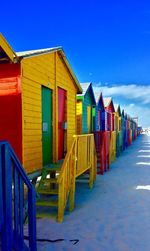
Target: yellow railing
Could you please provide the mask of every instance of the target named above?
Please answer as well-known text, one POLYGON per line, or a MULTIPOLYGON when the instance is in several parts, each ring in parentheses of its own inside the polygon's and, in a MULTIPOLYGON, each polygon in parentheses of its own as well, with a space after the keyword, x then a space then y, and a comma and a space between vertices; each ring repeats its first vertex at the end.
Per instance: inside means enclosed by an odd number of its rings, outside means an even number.
POLYGON ((75 184, 75 178, 76 160, 76 141, 74 138, 72 145, 70 149, 66 155, 65 159, 62 166, 60 174, 58 178, 58 185, 59 189, 58 194, 58 221, 61 222, 63 221, 64 212, 67 202, 69 194, 70 194, 70 200, 69 209, 70 211, 73 210, 74 206, 74 202, 75 184))
POLYGON ((89 184, 90 188, 92 188, 94 180, 96 179, 96 166, 97 160, 95 147, 94 138, 93 134, 89 134, 87 135, 75 135, 73 138, 73 142, 71 147, 66 156, 61 169, 60 174, 58 178, 58 185, 59 189, 58 198, 58 221, 61 222, 63 221, 64 212, 69 196, 69 210, 72 211, 74 207, 75 189, 75 182, 77 177, 87 171, 89 172, 89 184))
POLYGON ((115 162, 116 156, 116 131, 112 131, 111 134, 110 141, 109 156, 109 160, 111 164, 114 160, 115 162))
POLYGON ((95 166, 97 156, 96 155, 96 151, 94 139, 94 135, 93 134, 90 134, 86 135, 77 135, 73 137, 76 139, 77 149, 77 154, 76 173, 76 177, 80 176, 80 175, 88 170, 90 171, 90 176, 89 183, 91 189, 93 185, 93 183, 94 179, 95 181, 96 175, 96 164, 95 166))

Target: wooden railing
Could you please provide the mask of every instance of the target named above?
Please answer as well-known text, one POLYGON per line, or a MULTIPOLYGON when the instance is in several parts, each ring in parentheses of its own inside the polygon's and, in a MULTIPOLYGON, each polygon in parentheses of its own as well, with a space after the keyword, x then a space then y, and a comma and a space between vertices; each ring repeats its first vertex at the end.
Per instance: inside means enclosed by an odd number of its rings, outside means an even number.
POLYGON ((97 132, 93 132, 95 141, 97 156, 97 174, 102 174, 109 169, 109 153, 110 137, 110 132, 108 131, 103 131, 105 132, 99 131, 95 131, 97 132))
POLYGON ((110 140, 110 147, 109 150, 110 148, 109 160, 111 164, 114 160, 115 162, 116 156, 116 131, 112 131, 111 133, 110 140))
POLYGON ((89 171, 89 184, 90 188, 92 188, 94 180, 96 179, 96 153, 94 141, 94 137, 91 133, 87 135, 75 135, 73 138, 73 142, 71 147, 66 156, 61 169, 60 174, 58 178, 59 193, 58 196, 58 222, 62 222, 64 214, 64 212, 69 196, 69 210, 72 211, 74 207, 75 189, 75 182, 77 177, 87 171, 89 171))
POLYGON ((117 133, 116 148, 116 155, 117 157, 120 156, 120 155, 123 150, 123 135, 122 131, 118 131, 117 133))
POLYGON ((70 194, 70 197, 69 210, 72 211, 74 207, 74 201, 75 185, 75 181, 76 163, 77 159, 76 154, 76 148, 77 148, 75 139, 73 139, 73 141, 72 145, 70 149, 67 153, 64 161, 62 165, 60 174, 58 178, 58 185, 59 189, 58 194, 58 221, 61 222, 63 221, 65 206, 66 208, 67 201, 70 194))
POLYGON ((0 227, 1 247, 0 247, 2 251, 13 251, 11 250, 17 251, 24 250, 35 251, 37 250, 36 245, 36 216, 35 199, 36 195, 35 190, 17 157, 16 156, 11 146, 6 142, 0 142, 0 181, 2 181, 1 185, 0 199, 0 203, 3 209, 1 216, 0 214, 1 222, 0 227), (28 202, 28 208, 27 212, 28 216, 28 225, 29 245, 24 240, 24 202, 27 198, 28 202))
POLYGON ((96 147, 97 159, 97 173, 99 174, 103 174, 105 170, 105 140, 103 136, 103 132, 99 131, 95 132, 93 132, 94 136, 95 143, 96 147))
POLYGON ((96 168, 95 164, 96 160, 96 152, 94 138, 93 134, 89 134, 87 135, 80 135, 74 136, 76 140, 77 148, 77 154, 76 173, 76 177, 80 176, 80 175, 88 170, 90 170, 90 177, 89 184, 90 188, 92 188, 94 179, 95 176, 96 178, 95 172, 96 174, 96 168))

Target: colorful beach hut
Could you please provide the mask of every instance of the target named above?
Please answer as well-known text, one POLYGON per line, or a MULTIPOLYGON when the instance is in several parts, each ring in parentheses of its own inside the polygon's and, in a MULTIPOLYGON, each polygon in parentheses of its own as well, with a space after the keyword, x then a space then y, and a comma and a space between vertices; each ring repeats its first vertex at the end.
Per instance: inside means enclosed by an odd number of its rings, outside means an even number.
POLYGON ((121 110, 120 105, 116 104, 114 104, 115 111, 114 116, 114 130, 117 131, 121 131, 121 110))
POLYGON ((109 132, 110 136, 108 137, 110 137, 109 142, 110 140, 110 144, 108 144, 109 148, 109 163, 113 162, 115 160, 116 156, 116 131, 114 131, 114 124, 115 114, 115 110, 112 98, 110 97, 106 98, 104 98, 105 114, 105 130, 109 132))
POLYGON ((127 113, 126 115, 123 109, 122 111, 122 126, 123 140, 123 151, 128 145, 128 126, 127 117, 127 113))
POLYGON ((115 121, 114 125, 115 123, 116 139, 116 153, 117 157, 120 155, 123 149, 123 136, 121 128, 121 122, 122 124, 121 118, 122 118, 121 114, 121 110, 120 105, 115 104, 114 106, 115 108, 115 121))
POLYGON ((112 98, 110 97, 102 99, 104 100, 105 114, 105 130, 108 131, 114 131, 114 114, 115 110, 112 98))
POLYGON ((132 140, 135 140, 137 135, 137 127, 138 121, 137 123, 137 119, 136 117, 136 121, 133 117, 131 121, 132 137, 132 140))
POLYGON ((94 90, 96 101, 96 105, 95 124, 95 130, 93 131, 95 140, 95 143, 97 155, 97 173, 99 174, 103 174, 107 169, 108 166, 109 168, 109 164, 107 160, 109 159, 108 156, 109 152, 107 147, 109 143, 108 140, 106 143, 107 137, 107 133, 105 130, 105 110, 102 93, 97 91, 95 88, 94 90))
POLYGON ((81 83, 81 86, 83 90, 83 93, 78 95, 77 96, 76 110, 77 120, 77 134, 84 134, 91 133, 94 129, 95 131, 95 124, 96 106, 96 102, 93 90, 92 83, 81 83))
POLYGON ((102 93, 96 93, 94 90, 96 101, 96 107, 95 122, 95 131, 104 131, 105 129, 105 109, 104 104, 103 97, 102 93))
POLYGON ((127 117, 127 127, 128 141, 128 146, 131 145, 132 141, 132 120, 130 116, 128 114, 127 117))
POLYGON ((63 159, 72 142, 72 137, 76 132, 76 95, 81 93, 82 89, 70 66, 62 47, 49 48, 45 49, 26 51, 18 53, 15 53, 2 35, 0 33, 0 119, 0 140, 7 140, 11 143, 24 167, 28 173, 34 172, 40 169, 44 166, 50 163, 56 163, 58 160, 63 159))

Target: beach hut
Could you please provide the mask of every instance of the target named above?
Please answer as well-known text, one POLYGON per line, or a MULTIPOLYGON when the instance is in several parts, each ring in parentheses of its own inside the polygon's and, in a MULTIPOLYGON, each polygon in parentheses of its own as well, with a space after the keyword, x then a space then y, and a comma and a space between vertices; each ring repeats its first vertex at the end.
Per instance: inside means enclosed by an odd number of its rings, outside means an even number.
POLYGON ((114 130, 117 131, 121 131, 121 110, 120 105, 116 104, 114 104, 115 111, 114 116, 114 130))
POLYGON ((137 135, 137 121, 134 120, 134 117, 132 120, 132 139, 135 140, 137 135))
POLYGON ((105 129, 105 109, 104 104, 103 97, 102 93, 98 94, 100 93, 93 92, 95 93, 96 101, 96 108, 95 123, 95 131, 104 131, 105 129))
POLYGON ((51 48, 27 51, 15 53, 5 39, 1 33, 0 36, 0 140, 7 140, 11 143, 24 167, 29 174, 40 169, 44 166, 51 163, 56 163, 58 160, 63 159, 72 142, 73 135, 76 134, 76 95, 81 93, 82 89, 70 66, 62 47, 51 48))
POLYGON ((127 124, 128 138, 128 145, 131 145, 132 141, 132 129, 133 131, 132 126, 132 120, 130 116, 128 114, 127 119, 127 124))
POLYGON ((110 97, 102 99, 104 100, 105 114, 105 130, 108 131, 114 131, 114 114, 115 110, 112 98, 110 97))
POLYGON ((127 113, 126 115, 123 109, 122 111, 122 126, 123 140, 123 151, 128 145, 128 126, 127 117, 127 113))
POLYGON ((121 120, 122 116, 121 118, 121 110, 120 105, 115 104, 114 106, 115 108, 115 123, 114 121, 115 126, 113 127, 115 127, 116 135, 116 153, 117 157, 119 156, 123 149, 123 136, 121 128, 121 122, 122 124, 121 120))
POLYGON ((91 133, 94 129, 95 131, 95 126, 96 106, 96 102, 93 90, 92 83, 81 83, 81 86, 83 90, 83 93, 78 95, 77 96, 76 110, 77 120, 77 134, 86 134, 91 133))
POLYGON ((108 144, 109 152, 109 163, 113 162, 115 160, 116 156, 116 131, 114 131, 114 124, 115 110, 112 98, 110 97, 106 98, 104 98, 105 114, 105 130, 108 131, 109 131, 110 135, 108 138, 110 137, 109 142, 110 140, 110 144, 108 144))
POLYGON ((95 124, 95 130, 93 131, 95 140, 95 143, 97 155, 97 173, 99 174, 103 174, 109 167, 109 153, 108 149, 109 141, 109 132, 106 132, 105 129, 105 110, 102 93, 98 92, 95 90, 94 90, 96 101, 96 105, 95 124))

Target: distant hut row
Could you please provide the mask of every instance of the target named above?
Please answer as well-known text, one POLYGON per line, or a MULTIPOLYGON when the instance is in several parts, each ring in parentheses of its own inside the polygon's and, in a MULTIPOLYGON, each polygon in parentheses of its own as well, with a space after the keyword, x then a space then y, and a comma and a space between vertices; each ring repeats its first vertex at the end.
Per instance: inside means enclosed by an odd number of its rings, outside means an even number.
POLYGON ((28 173, 34 172, 38 170, 43 166, 50 163, 56 163, 58 160, 63 159, 71 144, 73 135, 76 134, 86 134, 98 131, 111 131, 122 132, 122 148, 127 147, 136 136, 137 132, 137 123, 120 109, 120 105, 116 106, 111 97, 104 98, 99 88, 99 95, 95 95, 92 83, 79 83, 73 72, 64 52, 61 47, 52 48, 15 53, 1 34, 0 37, 0 125, 0 140, 8 140, 14 148, 20 160, 28 173))
MULTIPOLYGON (((124 112, 119 105, 114 104, 112 97, 104 97, 100 89, 93 87, 92 83, 79 83, 70 65, 62 48, 60 47, 20 52, 15 53, 4 37, 0 33, 0 141, 8 141, 12 146, 17 156, 21 163, 20 168, 25 169, 29 179, 35 185, 37 192, 37 207, 52 207, 57 208, 57 220, 62 222, 65 210, 69 198, 69 211, 74 209, 76 180, 84 177, 87 182, 87 177, 91 189, 96 178, 96 174, 102 174, 109 169, 111 163, 130 145, 137 135, 137 122, 124 112)), ((5 169, 5 165, 0 164, 0 168, 5 169)), ((1 160, 6 159, 1 155, 1 160)), ((14 208, 19 208, 17 203, 14 208)), ((46 214, 42 212, 43 217, 46 214)))

